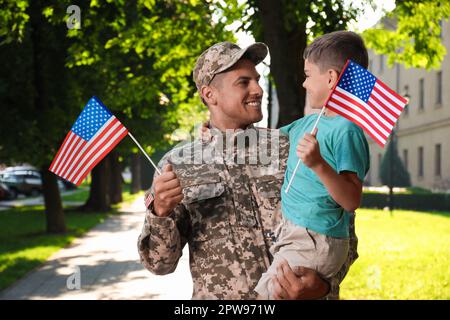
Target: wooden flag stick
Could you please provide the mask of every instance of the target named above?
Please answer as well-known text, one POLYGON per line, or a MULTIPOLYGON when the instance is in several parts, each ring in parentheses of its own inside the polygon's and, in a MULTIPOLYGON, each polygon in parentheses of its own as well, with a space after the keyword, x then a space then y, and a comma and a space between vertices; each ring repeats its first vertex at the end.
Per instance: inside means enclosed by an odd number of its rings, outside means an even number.
POLYGON ((160 171, 148 155, 138 142, 130 132, 128 132, 128 134, 133 141, 135 142, 138 147, 143 153, 150 162, 155 169, 158 174, 161 175, 161 173, 160 171))
MULTIPOLYGON (((296 173, 300 164, 301 160, 300 157, 297 162, 296 166, 293 172, 287 187, 286 187, 285 191, 287 194, 289 190, 296 173)), ((321 117, 324 113, 325 109, 326 109, 325 104, 321 110, 321 111, 319 114, 318 118, 317 118, 312 130, 311 129, 311 133, 312 135, 314 131, 317 126, 319 121, 321 117)))

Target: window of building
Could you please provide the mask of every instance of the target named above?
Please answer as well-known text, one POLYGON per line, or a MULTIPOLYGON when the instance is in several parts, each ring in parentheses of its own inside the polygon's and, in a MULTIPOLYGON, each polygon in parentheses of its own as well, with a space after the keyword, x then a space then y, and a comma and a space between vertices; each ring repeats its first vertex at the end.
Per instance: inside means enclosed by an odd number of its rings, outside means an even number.
POLYGON ((438 71, 440 72, 437 72, 437 79, 436 88, 436 102, 437 104, 441 104, 442 102, 442 71, 438 71))
POLYGON ((418 150, 418 177, 420 177, 420 178, 424 176, 424 170, 423 147, 419 147, 418 150))
POLYGON ((409 92, 409 85, 405 85, 404 87, 404 91, 403 96, 407 99, 407 103, 404 108, 403 113, 406 117, 409 113, 409 109, 411 98, 409 92))
POLYGON ((441 144, 436 144, 435 147, 435 176, 441 176, 441 144))
POLYGON ((424 109, 424 78, 420 78, 422 79, 419 79, 419 110, 423 111, 424 109))

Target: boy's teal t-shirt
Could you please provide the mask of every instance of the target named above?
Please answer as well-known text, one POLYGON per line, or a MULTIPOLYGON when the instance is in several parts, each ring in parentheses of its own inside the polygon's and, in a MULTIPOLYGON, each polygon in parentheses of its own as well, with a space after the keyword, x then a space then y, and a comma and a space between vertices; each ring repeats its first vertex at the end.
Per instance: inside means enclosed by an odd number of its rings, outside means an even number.
MULTIPOLYGON (((288 125, 281 128, 281 132, 289 135, 290 147, 285 176, 281 194, 283 215, 289 220, 296 224, 310 229, 319 233, 338 238, 349 238, 349 215, 331 196, 317 175, 301 162, 288 193, 285 191, 298 160, 296 151, 298 143, 305 133, 310 133, 318 116, 316 113, 299 119, 288 125)), ((322 116, 318 124, 318 131, 316 138, 319 144, 321 156, 336 172, 349 171, 356 173, 362 182, 369 169, 370 161, 368 144, 361 128, 355 124, 341 116, 337 115, 333 117, 322 116)))

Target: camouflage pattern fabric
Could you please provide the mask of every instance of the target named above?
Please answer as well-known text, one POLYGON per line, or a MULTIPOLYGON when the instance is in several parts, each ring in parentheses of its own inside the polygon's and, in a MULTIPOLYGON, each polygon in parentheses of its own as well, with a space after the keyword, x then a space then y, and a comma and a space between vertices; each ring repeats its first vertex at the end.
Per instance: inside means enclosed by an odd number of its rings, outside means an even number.
MULTIPOLYGON (((274 239, 274 233, 281 220, 280 195, 289 148, 288 136, 280 135, 278 130, 256 128, 252 126, 235 134, 257 134, 263 143, 274 135, 280 136, 276 143, 269 148, 279 148, 279 162, 267 164, 258 163, 250 165, 248 160, 243 164, 236 164, 236 148, 232 154, 219 152, 213 156, 213 163, 195 163, 194 159, 203 148, 216 147, 220 141, 213 135, 206 134, 193 142, 174 149, 165 155, 159 164, 160 169, 167 163, 171 163, 183 188, 184 199, 168 217, 158 217, 152 212, 153 202, 147 211, 143 228, 138 240, 138 249, 142 264, 154 274, 163 275, 174 271, 181 256, 183 247, 188 244, 190 253, 190 268, 193 280, 193 299, 254 299, 258 295, 253 290, 261 276, 267 269, 272 261, 272 257, 269 251, 274 239), (183 154, 183 163, 173 160, 180 156, 180 151, 190 151, 183 154)), ((357 243, 352 220, 350 234, 350 252, 346 263, 334 278, 328 280, 331 289, 325 299, 338 299, 340 283, 347 273, 350 266, 357 257, 356 249, 357 243)), ((245 147, 246 161, 251 155, 251 151, 260 148, 259 144, 245 147)), ((152 193, 153 186, 148 192, 152 193)))
POLYGON ((256 65, 263 61, 268 52, 267 46, 263 43, 255 43, 244 49, 242 49, 236 44, 229 42, 223 42, 213 45, 202 53, 197 60, 193 72, 193 79, 199 91, 203 85, 209 85, 215 75, 226 70, 231 67, 240 59, 244 56, 252 61, 256 65))

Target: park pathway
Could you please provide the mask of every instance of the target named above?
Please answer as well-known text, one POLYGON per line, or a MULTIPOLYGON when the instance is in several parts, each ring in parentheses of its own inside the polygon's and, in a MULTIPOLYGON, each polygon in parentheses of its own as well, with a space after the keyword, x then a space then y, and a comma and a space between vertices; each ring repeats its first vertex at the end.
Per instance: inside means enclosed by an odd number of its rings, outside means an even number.
POLYGON ((62 249, 49 258, 43 265, 36 270, 31 272, 12 286, 0 293, 0 299, 107 299, 190 299, 192 292, 192 281, 189 269, 189 255, 186 247, 180 260, 176 271, 170 275, 160 276, 153 275, 140 264, 137 249, 137 239, 142 227, 144 217, 143 204, 143 198, 139 197, 130 207, 121 209, 122 214, 110 217, 87 233, 81 238, 76 239, 69 247, 62 249))

